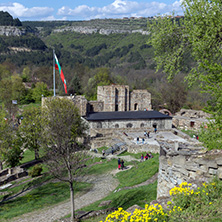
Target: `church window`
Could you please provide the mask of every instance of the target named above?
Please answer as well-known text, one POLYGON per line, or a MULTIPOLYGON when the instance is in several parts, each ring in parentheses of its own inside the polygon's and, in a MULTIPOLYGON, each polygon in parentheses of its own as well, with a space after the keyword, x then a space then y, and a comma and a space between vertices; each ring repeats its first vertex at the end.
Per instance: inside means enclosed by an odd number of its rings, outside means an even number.
POLYGON ((144 128, 144 123, 141 123, 140 126, 140 128, 144 128))
POLYGON ((128 128, 132 128, 133 125, 130 123, 129 123, 125 126, 128 128))
POLYGON ((119 128, 119 124, 115 124, 115 128, 119 128))
POLYGON ((138 110, 138 104, 136 102, 134 105, 134 110, 138 110))

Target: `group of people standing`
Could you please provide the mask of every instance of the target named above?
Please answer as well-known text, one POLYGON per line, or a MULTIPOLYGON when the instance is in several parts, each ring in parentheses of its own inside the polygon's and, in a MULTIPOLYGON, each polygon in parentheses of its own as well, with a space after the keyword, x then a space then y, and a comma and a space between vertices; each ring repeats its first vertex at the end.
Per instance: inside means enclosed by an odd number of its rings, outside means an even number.
POLYGON ((121 168, 123 171, 124 167, 124 160, 122 158, 122 161, 119 157, 118 159, 118 167, 119 171, 121 168))
POLYGON ((145 157, 144 154, 141 154, 141 161, 147 160, 153 158, 153 155, 150 153, 146 153, 145 157))

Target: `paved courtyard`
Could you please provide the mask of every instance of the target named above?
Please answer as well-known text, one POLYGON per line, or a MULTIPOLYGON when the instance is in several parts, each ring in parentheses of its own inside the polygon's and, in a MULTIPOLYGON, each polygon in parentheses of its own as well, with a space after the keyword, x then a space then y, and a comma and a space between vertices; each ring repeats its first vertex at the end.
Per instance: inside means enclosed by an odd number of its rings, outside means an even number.
POLYGON ((145 137, 144 135, 144 131, 141 131, 141 133, 136 132, 128 133, 129 138, 133 138, 132 142, 139 145, 147 144, 154 145, 158 145, 157 138, 157 137, 162 139, 160 140, 169 140, 177 142, 181 142, 183 143, 188 142, 188 141, 179 136, 178 136, 173 133, 169 131, 160 131, 156 133, 152 132, 150 133, 149 138, 145 137), (137 138, 139 137, 139 142, 137 142, 137 138), (145 139, 143 143, 142 138, 144 138, 145 139))

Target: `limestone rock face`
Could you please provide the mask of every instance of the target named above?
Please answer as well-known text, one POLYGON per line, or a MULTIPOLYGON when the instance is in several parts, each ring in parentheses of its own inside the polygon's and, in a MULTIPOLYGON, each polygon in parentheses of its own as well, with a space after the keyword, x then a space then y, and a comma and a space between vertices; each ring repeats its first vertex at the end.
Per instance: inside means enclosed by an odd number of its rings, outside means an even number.
POLYGON ((0 35, 9 36, 18 36, 25 35, 27 33, 26 28, 13 26, 0 26, 0 35))
POLYGON ((54 32, 61 32, 68 31, 81 33, 88 34, 98 33, 104 35, 116 34, 129 33, 140 33, 144 35, 148 35, 149 33, 148 31, 140 30, 141 29, 136 30, 120 29, 111 29, 97 28, 93 28, 85 26, 86 27, 78 26, 71 26, 63 28, 55 29, 54 32))

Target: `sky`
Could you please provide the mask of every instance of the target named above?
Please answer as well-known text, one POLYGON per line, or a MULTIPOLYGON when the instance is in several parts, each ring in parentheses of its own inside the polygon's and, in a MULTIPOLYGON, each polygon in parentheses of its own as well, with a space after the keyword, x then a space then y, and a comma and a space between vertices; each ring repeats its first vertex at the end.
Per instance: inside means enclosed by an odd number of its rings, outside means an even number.
POLYGON ((18 18, 22 21, 39 21, 62 20, 84 20, 97 19, 112 18, 135 17, 152 17, 150 16, 169 14, 173 12, 177 15, 183 15, 181 4, 182 0, 80 0, 22 0, 14 1, 0 0, 0 11, 6 11, 11 14, 14 18, 18 18))

